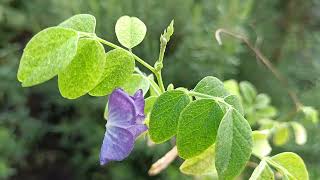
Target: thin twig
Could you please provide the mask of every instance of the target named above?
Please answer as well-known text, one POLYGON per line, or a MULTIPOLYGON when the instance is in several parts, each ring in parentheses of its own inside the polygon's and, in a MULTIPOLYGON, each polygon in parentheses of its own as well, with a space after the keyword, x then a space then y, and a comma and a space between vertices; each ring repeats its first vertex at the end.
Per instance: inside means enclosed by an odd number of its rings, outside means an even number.
POLYGON ((281 85, 286 89, 288 94, 292 100, 296 107, 296 111, 297 110, 302 106, 302 104, 295 93, 289 89, 288 81, 273 65, 270 60, 263 55, 259 49, 252 45, 248 38, 240 34, 237 34, 224 29, 218 29, 215 33, 215 37, 219 44, 220 45, 222 45, 221 37, 220 34, 223 33, 238 39, 246 44, 248 48, 252 50, 254 52, 257 57, 257 59, 261 61, 273 74, 276 78, 278 80, 279 80, 281 85))
POLYGON ((163 170, 167 168, 176 158, 178 154, 176 145, 170 151, 165 154, 165 156, 164 156, 154 163, 149 170, 148 173, 150 176, 154 176, 158 174, 163 170))

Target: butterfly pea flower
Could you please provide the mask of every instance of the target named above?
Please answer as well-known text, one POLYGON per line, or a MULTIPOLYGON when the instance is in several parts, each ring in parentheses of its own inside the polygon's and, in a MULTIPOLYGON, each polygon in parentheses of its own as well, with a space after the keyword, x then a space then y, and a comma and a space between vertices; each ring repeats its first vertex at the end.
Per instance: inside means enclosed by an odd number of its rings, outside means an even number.
POLYGON ((143 95, 143 91, 140 89, 132 96, 129 95, 121 89, 115 89, 109 97, 108 108, 108 114, 106 126, 106 130, 103 141, 100 154, 100 164, 104 165, 111 161, 120 161, 126 158, 130 153, 133 150, 135 139, 141 134, 148 129, 144 122, 145 117, 144 113, 144 109, 145 103, 143 95))

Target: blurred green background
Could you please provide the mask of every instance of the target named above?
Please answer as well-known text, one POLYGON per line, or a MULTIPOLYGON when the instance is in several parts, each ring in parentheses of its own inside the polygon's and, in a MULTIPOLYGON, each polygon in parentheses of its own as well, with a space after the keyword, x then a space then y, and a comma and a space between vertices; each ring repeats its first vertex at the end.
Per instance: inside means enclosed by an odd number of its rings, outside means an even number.
MULTIPOLYGON (((293 105, 286 92, 274 77, 242 43, 229 37, 223 37, 224 46, 219 46, 214 38, 215 30, 222 27, 234 32, 239 32, 248 36, 289 80, 289 87, 297 93, 302 102, 319 110, 320 102, 320 0, 166 0, 158 1, 154 0, 0 0, 0 179, 46 179, 50 180, 75 179, 108 179, 112 180, 141 179, 192 179, 192 177, 182 175, 178 168, 182 160, 178 160, 165 171, 156 177, 148 177, 147 172, 151 164, 172 148, 170 143, 148 148, 144 140, 139 140, 132 155, 122 163, 112 163, 104 168, 99 166, 98 156, 104 132, 103 112, 106 101, 105 97, 98 98, 86 96, 75 100, 66 100, 60 96, 55 79, 41 85, 30 88, 22 88, 15 77, 23 48, 33 35, 46 27, 56 25, 76 13, 89 13, 97 17, 97 35, 116 43, 114 29, 115 21, 122 15, 138 16, 147 26, 148 30, 146 38, 141 45, 133 51, 153 64, 158 55, 159 47, 159 36, 173 18, 175 22, 175 33, 168 46, 165 58, 164 79, 166 85, 172 82, 176 87, 183 86, 191 88, 204 76, 213 75, 223 80, 234 79, 239 81, 246 80, 254 84, 258 90, 271 96, 273 105, 277 107, 282 114, 288 113, 293 105)), ((275 148, 273 152, 293 151, 301 155, 306 162, 312 180, 320 179, 320 135, 319 126, 306 124, 308 131, 308 141, 306 145, 300 146, 290 143, 282 147, 275 148)))

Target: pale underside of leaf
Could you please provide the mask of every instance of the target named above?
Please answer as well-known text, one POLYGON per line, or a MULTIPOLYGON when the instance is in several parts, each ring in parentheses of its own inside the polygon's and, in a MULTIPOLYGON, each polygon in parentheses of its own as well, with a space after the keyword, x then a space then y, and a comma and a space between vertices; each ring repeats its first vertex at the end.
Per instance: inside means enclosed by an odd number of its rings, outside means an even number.
POLYGON ((62 27, 74 29, 74 30, 84 32, 91 33, 95 33, 96 21, 95 17, 89 14, 78 14, 71 17, 60 24, 58 25, 62 27))
POLYGON ((123 16, 118 19, 118 20, 115 27, 116 36, 117 36, 119 42, 124 46, 130 49, 136 46, 142 42, 146 34, 147 29, 144 23, 139 19, 135 17, 123 16))
POLYGON ((58 74, 58 83, 60 92, 62 96, 66 98, 73 99, 77 98, 87 93, 91 90, 98 84, 103 72, 105 63, 105 56, 104 47, 98 42, 92 39, 80 39, 76 56, 74 57, 72 61, 69 65, 65 70, 58 74))
POLYGON ((181 172, 185 173, 183 174, 194 175, 198 175, 196 176, 203 175, 217 175, 214 162, 215 152, 215 146, 213 145, 211 146, 201 154, 192 158, 185 160, 183 163, 180 167, 181 172))
POLYGON ((77 32, 70 29, 59 27, 52 27, 44 30, 35 35, 29 42, 26 46, 20 62, 18 73, 18 80, 22 82, 22 86, 26 87, 36 85, 48 80, 52 78, 65 69, 69 64, 75 55, 77 49, 77 45, 79 37, 77 32))

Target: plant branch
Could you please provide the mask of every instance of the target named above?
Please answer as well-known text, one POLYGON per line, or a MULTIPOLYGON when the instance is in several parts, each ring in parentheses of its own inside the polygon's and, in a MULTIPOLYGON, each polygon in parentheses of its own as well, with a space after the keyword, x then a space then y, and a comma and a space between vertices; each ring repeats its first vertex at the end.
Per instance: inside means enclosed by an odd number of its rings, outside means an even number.
POLYGON ((220 45, 222 45, 221 37, 221 33, 223 33, 240 40, 241 41, 245 43, 250 50, 252 50, 257 57, 257 59, 261 61, 272 73, 280 83, 287 91, 288 94, 292 100, 295 105, 297 111, 302 105, 302 104, 295 93, 289 89, 288 81, 273 65, 270 60, 263 55, 259 49, 252 45, 248 38, 243 35, 234 33, 224 29, 218 29, 215 33, 215 37, 219 44, 220 45))
POLYGON ((177 147, 178 146, 174 146, 169 152, 164 155, 166 156, 164 156, 154 163, 149 170, 148 173, 150 176, 154 176, 158 174, 163 170, 167 168, 176 158, 178 156, 177 147))

